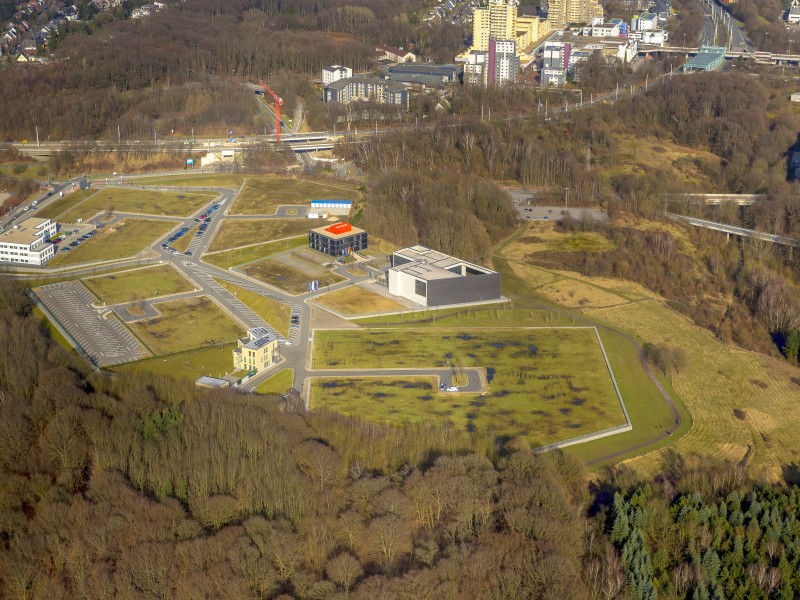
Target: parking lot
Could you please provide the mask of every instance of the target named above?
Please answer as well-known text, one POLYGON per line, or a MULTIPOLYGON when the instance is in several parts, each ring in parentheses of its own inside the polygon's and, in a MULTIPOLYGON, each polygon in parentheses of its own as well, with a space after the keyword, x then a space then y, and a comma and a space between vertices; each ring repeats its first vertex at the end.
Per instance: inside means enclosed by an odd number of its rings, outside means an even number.
POLYGON ((90 305, 97 299, 79 282, 53 284, 37 288, 33 291, 50 313, 55 316, 60 325, 91 359, 98 366, 107 366, 141 359, 151 355, 142 345, 114 316, 103 318, 100 310, 94 308, 90 305))

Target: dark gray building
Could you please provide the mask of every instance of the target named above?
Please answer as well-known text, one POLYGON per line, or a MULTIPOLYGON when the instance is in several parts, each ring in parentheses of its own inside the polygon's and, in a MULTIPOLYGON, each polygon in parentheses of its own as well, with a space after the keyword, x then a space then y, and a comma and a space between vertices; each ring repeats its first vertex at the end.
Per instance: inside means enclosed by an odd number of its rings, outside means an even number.
POLYGON ((487 302, 501 299, 501 278, 498 272, 436 251, 422 246, 413 246, 395 252, 392 257, 392 266, 387 273, 389 292, 425 306, 436 306, 474 302, 487 302))
POLYGON ((343 221, 330 226, 313 229, 309 231, 309 247, 313 249, 335 257, 348 255, 368 248, 368 239, 367 232, 343 221))
POLYGON ((427 87, 440 87, 444 84, 458 82, 461 76, 462 68, 460 65, 452 64, 444 64, 404 63, 389 67, 386 73, 389 80, 400 83, 421 85, 427 87))

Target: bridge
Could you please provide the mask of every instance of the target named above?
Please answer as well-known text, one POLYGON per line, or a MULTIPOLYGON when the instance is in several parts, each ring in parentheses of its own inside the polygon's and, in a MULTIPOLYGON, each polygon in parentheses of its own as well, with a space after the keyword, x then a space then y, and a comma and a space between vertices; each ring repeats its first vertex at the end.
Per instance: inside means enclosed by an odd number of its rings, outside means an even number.
POLYGON ((668 213, 670 218, 688 223, 691 225, 726 233, 728 236, 733 235, 760 240, 787 246, 791 248, 800 248, 800 240, 792 238, 770 234, 736 226, 680 215, 668 213))
POLYGON ((689 193, 685 194, 668 194, 667 199, 673 201, 686 201, 692 203, 702 203, 708 205, 735 204, 739 206, 749 206, 757 203, 766 197, 762 194, 729 194, 725 193, 717 194, 709 193, 705 194, 701 193, 689 193))
MULTIPOLYGON (((758 64, 770 64, 774 65, 787 64, 793 64, 800 65, 800 54, 775 53, 760 51, 754 51, 756 52, 728 50, 725 55, 725 60, 733 60, 742 58, 755 61, 758 64)), ((641 44, 639 48, 638 54, 643 56, 651 54, 680 54, 688 56, 696 55, 700 48, 675 46, 673 47, 664 47, 646 44, 641 44)))

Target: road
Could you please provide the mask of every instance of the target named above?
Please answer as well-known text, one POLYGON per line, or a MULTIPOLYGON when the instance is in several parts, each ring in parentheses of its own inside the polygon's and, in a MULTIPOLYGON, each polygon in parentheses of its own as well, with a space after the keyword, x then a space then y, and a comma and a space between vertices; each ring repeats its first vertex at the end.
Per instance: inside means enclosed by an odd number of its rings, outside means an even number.
MULTIPOLYGON (((701 45, 715 45, 714 22, 717 21, 725 26, 728 30, 730 34, 730 48, 732 51, 745 52, 754 52, 754 47, 741 28, 730 16, 723 8, 722 5, 713 0, 697 0, 707 15, 704 20, 701 41, 701 45)), ((727 40, 719 40, 718 45, 723 45, 727 46, 727 40)))
POLYGON ((674 219, 686 222, 694 226, 701 227, 743 237, 751 238, 792 247, 800 247, 800 240, 793 238, 766 233, 740 227, 697 218, 669 213, 668 216, 674 219))

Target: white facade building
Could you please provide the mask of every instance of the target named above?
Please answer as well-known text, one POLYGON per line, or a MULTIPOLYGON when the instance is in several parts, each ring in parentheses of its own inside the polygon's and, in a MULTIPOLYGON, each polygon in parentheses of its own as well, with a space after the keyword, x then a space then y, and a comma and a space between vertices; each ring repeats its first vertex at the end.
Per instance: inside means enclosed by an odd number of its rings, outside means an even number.
POLYGON ((486 85, 488 72, 487 65, 488 52, 471 50, 462 60, 464 64, 463 71, 463 80, 465 84, 486 85))
POLYGON ((49 219, 29 218, 19 223, 0 235, 0 261, 33 266, 41 266, 54 256, 56 248, 49 240, 57 231, 57 224, 49 219))
POLYGON ((344 78, 351 78, 353 75, 352 69, 350 68, 339 65, 333 65, 322 68, 322 82, 324 86, 344 78))
POLYGON ((508 83, 514 83, 519 69, 519 62, 516 52, 516 43, 512 40, 499 40, 492 38, 489 41, 488 64, 488 76, 487 78, 490 83, 498 85, 508 83))

